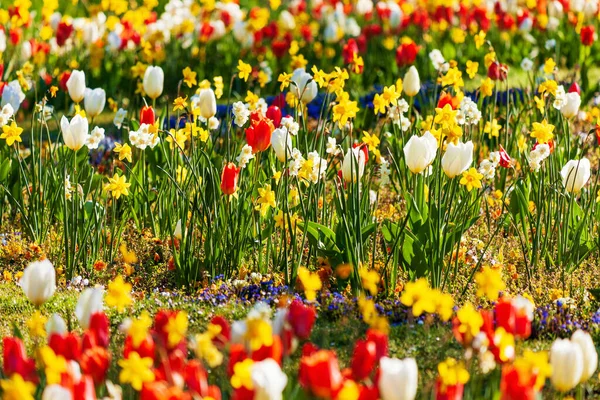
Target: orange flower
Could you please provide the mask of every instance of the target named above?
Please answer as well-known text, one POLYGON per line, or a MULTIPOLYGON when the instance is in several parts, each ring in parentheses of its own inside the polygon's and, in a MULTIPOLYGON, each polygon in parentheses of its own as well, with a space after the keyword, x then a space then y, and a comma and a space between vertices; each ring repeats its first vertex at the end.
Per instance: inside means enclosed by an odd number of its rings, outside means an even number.
POLYGON ((335 393, 340 389, 343 382, 343 377, 340 371, 338 361, 334 352, 327 350, 319 350, 308 355, 303 355, 300 361, 299 378, 300 384, 318 398, 332 398, 335 393))

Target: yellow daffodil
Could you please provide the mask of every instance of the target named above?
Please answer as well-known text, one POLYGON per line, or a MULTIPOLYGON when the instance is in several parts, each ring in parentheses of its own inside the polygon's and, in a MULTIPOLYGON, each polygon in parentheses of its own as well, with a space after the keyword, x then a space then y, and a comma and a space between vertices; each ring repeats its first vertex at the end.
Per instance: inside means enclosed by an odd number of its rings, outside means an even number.
POLYGON ((460 184, 466 186, 468 192, 475 188, 479 190, 482 186, 481 182, 483 175, 478 172, 473 166, 470 169, 464 172, 460 181, 460 184))
POLYGON ((126 359, 119 360, 118 364, 121 368, 119 379, 122 384, 130 384, 135 390, 140 391, 142 388, 144 383, 149 383, 155 381, 155 376, 153 370, 152 371, 153 362, 152 358, 148 357, 143 358, 136 352, 131 352, 126 359))
POLYGON ((129 196, 129 190, 128 190, 131 185, 130 183, 126 182, 126 176, 124 175, 119 176, 116 172, 113 177, 109 178, 109 182, 104 185, 104 191, 109 192, 114 198, 118 199, 122 196, 129 196))
POLYGON ((115 307, 119 312, 123 312, 125 308, 133 303, 133 299, 131 297, 131 292, 132 286, 130 283, 126 283, 121 275, 118 275, 113 281, 108 284, 108 289, 106 294, 105 299, 106 304, 110 307, 115 307))
POLYGON ((252 71, 252 67, 248 64, 244 63, 241 59, 240 61, 239 59, 237 69, 239 78, 245 80, 243 81, 247 81, 252 71))

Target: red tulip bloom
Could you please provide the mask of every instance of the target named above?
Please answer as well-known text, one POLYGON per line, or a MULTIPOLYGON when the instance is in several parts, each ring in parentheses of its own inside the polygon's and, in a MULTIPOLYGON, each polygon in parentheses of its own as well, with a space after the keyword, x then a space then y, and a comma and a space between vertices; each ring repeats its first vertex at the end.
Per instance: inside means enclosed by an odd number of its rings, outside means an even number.
POLYGON ((353 356, 351 363, 352 376, 355 381, 360 381, 370 376, 376 364, 376 345, 374 342, 367 340, 358 340, 355 345, 353 356))
POLYGON ((279 128, 281 123, 282 115, 281 109, 278 106, 274 105, 270 105, 272 106, 269 106, 266 113, 266 117, 270 119, 272 122, 275 128, 279 128))
POLYGON ((55 333, 50 336, 49 341, 49 346, 55 353, 55 354, 63 356, 67 360, 73 360, 78 361, 81 354, 81 342, 80 338, 77 334, 73 333, 67 333, 63 335, 57 334, 55 333))
POLYGON ((271 135, 275 128, 272 121, 258 112, 253 112, 250 117, 251 121, 251 126, 246 129, 246 138, 248 145, 252 146, 253 153, 261 152, 266 150, 270 147, 271 135))
POLYGON ((130 335, 125 338, 123 353, 124 358, 128 358, 131 352, 135 352, 139 354, 143 358, 145 357, 154 358, 155 354, 155 344, 152 337, 149 333, 137 346, 134 346, 133 340, 130 335))
POLYGON ((354 60, 355 54, 358 54, 358 47, 357 43, 354 39, 350 39, 344 46, 342 50, 342 54, 344 59, 344 63, 347 64, 352 64, 354 60))
POLYGON ((581 43, 585 46, 591 46, 595 40, 595 31, 593 26, 592 25, 588 25, 581 28, 580 35, 581 43))
POLYGON ((446 92, 442 92, 438 101, 437 108, 441 108, 443 109, 446 104, 449 104, 453 110, 457 110, 460 105, 460 102, 458 98, 446 92))
POLYGON ((500 145, 499 156, 500 154, 500 160, 499 164, 504 168, 508 168, 512 166, 512 160, 504 148, 500 145))
POLYGON ((535 385, 537 378, 537 373, 531 373, 528 371, 523 371, 512 365, 505 365, 502 370, 502 377, 500 386, 501 394, 501 400, 535 400, 537 397, 537 391, 535 385))
POLYGON ((81 377, 79 382, 73 385, 73 400, 96 400, 96 393, 93 378, 90 376, 85 375, 81 377))
POLYGON ((569 86, 568 93, 576 93, 580 95, 581 95, 581 89, 578 83, 576 82, 574 82, 569 86))
POLYGON ((282 361, 283 349, 283 345, 281 339, 278 335, 273 335, 273 342, 270 346, 262 345, 258 350, 251 352, 251 359, 256 362, 262 361, 266 359, 270 358, 274 360, 281 365, 282 361))
POLYGON ((224 317, 220 316, 214 316, 209 323, 219 326, 221 329, 220 333, 212 340, 215 345, 219 346, 223 346, 229 342, 231 337, 231 328, 228 322, 224 317))
POLYGON ((104 348, 96 346, 82 353, 80 361, 82 372, 92 377, 94 382, 98 384, 104 382, 110 363, 111 357, 109 352, 104 348))
POLYGON ((416 59, 417 54, 419 50, 419 48, 416 43, 412 41, 402 43, 396 50, 396 62, 399 67, 402 67, 410 65, 414 63, 416 59))
POLYGON ((370 341, 375 343, 376 347, 376 356, 377 362, 383 357, 388 355, 388 336, 384 333, 374 329, 368 329, 366 333, 366 339, 370 341))
POLYGON ((225 164, 221 177, 221 189, 225 195, 230 195, 234 194, 237 189, 238 178, 241 169, 237 167, 232 162, 225 164))
POLYGON ((436 385, 436 400, 462 400, 463 396, 464 388, 464 384, 458 384, 444 387, 442 381, 438 378, 436 385))
POLYGON ((365 159, 365 164, 367 163, 369 159, 369 155, 368 146, 364 143, 354 143, 352 147, 355 148, 359 147, 361 152, 363 152, 365 159))
POLYGON ((56 39, 57 45, 62 47, 70 36, 73 33, 74 29, 72 25, 65 22, 60 22, 58 25, 56 35, 56 39))
POLYGON ((108 318, 104 312, 97 312, 92 314, 88 331, 92 333, 94 337, 96 345, 102 347, 108 347, 109 341, 109 322, 108 318))
POLYGON ((291 326, 295 336, 302 340, 305 340, 309 338, 317 315, 314 307, 310 306, 304 305, 302 301, 295 299, 290 305, 288 310, 287 319, 291 326))
POLYGON ((140 112, 140 124, 144 124, 153 125, 155 121, 155 113, 152 107, 150 106, 143 106, 140 112))
POLYGON ((65 71, 60 75, 59 84, 60 88, 64 91, 68 91, 66 84, 70 77, 71 73, 70 71, 65 71))
POLYGON ((496 80, 502 81, 506 80, 507 76, 508 68, 505 64, 502 64, 496 61, 491 64, 490 65, 488 69, 488 77, 493 80, 498 81, 496 80))
POLYGON ((3 337, 3 370, 4 376, 10 376, 14 374, 18 374, 25 380, 32 382, 37 382, 37 378, 35 360, 27 357, 25 346, 19 338, 11 337, 3 337))
POLYGON ((533 317, 533 306, 527 299, 520 297, 510 299, 506 297, 502 297, 495 306, 495 318, 496 326, 504 328, 509 333, 513 334, 515 337, 525 339, 529 337, 531 333, 531 325, 533 317))
POLYGON ((338 392, 343 383, 343 377, 340 371, 337 358, 333 351, 325 350, 320 350, 310 355, 302 357, 300 361, 299 374, 299 381, 301 386, 317 397, 326 398, 333 398, 334 394, 338 392))

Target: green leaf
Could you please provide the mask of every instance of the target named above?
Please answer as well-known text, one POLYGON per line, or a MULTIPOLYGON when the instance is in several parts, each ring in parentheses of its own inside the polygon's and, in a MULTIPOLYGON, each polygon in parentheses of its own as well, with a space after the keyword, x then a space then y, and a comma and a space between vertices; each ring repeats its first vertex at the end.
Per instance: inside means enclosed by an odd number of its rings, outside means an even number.
POLYGON ((309 240, 312 245, 325 254, 338 254, 342 252, 337 245, 335 233, 330 228, 312 221, 306 223, 302 222, 297 223, 299 227, 305 231, 309 240))

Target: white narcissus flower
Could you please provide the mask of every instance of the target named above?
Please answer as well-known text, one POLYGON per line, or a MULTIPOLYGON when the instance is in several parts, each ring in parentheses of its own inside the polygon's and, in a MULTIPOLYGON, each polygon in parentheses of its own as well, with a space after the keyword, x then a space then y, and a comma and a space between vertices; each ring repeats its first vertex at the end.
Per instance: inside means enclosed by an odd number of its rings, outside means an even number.
POLYGON ((200 115, 204 118, 208 120, 216 114, 217 110, 216 97, 214 91, 209 88, 205 88, 207 89, 202 89, 198 95, 198 102, 200 110, 200 115))
POLYGON ((311 74, 307 73, 304 68, 299 68, 293 71, 291 79, 292 83, 291 86, 291 90, 294 96, 301 101, 306 104, 311 102, 317 95, 318 91, 317 84, 314 80, 311 74))
POLYGON ((88 139, 88 120, 77 113, 70 121, 63 115, 60 122, 64 143, 70 149, 76 151, 85 145, 88 139))
POLYGON ((358 147, 354 148, 349 148, 344 158, 342 165, 342 176, 345 182, 355 182, 361 179, 364 173, 365 163, 366 165, 365 153, 358 147))
POLYGON ((143 88, 145 93, 152 99, 156 99, 162 94, 164 82, 164 73, 161 67, 157 66, 148 66, 145 72, 143 80, 143 88))
POLYGON ((271 138, 271 144, 274 151, 279 161, 284 162, 290 157, 292 150, 292 145, 291 136, 285 128, 278 128, 273 131, 271 138))
POLYGON ((598 354, 590 334, 579 329, 571 336, 571 341, 577 344, 581 349, 583 357, 583 371, 580 382, 581 383, 585 382, 592 377, 596 370, 598 365, 598 354))
POLYGON ((95 288, 86 288, 80 295, 75 310, 75 314, 78 319, 80 326, 84 329, 88 328, 92 314, 103 311, 103 289, 97 287, 95 288))
POLYGON ((69 95, 75 103, 80 103, 84 98, 86 89, 85 78, 85 72, 78 70, 73 70, 66 83, 69 95))
POLYGON ((468 142, 455 144, 451 142, 447 145, 446 151, 442 159, 442 167, 444 171, 449 178, 453 178, 461 174, 469 168, 473 160, 473 145, 472 140, 468 142))
POLYGON ((417 364, 414 358, 400 359, 395 358, 381 357, 380 364, 378 386, 380 394, 382 400, 413 400, 416 396, 418 384, 418 369, 417 364))
POLYGON ((581 348, 578 344, 567 339, 556 339, 552 345, 550 352, 550 362, 552 369, 551 381, 554 387, 559 391, 564 393, 572 389, 579 384, 583 375, 584 367, 583 363, 584 361, 581 348))
POLYGON ((437 149, 437 139, 428 131, 421 137, 414 135, 410 138, 403 149, 406 163, 411 172, 415 174, 423 172, 435 160, 437 149))
POLYGON ((418 71, 415 66, 411 66, 407 72, 404 77, 403 84, 403 90, 407 96, 412 97, 416 96, 419 93, 421 85, 418 71))
POLYGON ((591 173, 591 168, 590 161, 584 157, 579 160, 571 160, 562 168, 561 173, 563 184, 567 192, 574 193, 579 193, 590 177, 591 173))
POLYGON ((270 358, 263 360, 252 365, 251 377, 255 393, 254 394, 254 400, 282 400, 282 393, 287 384, 288 378, 276 361, 270 358))
POLYGON ((105 132, 104 128, 103 128, 96 126, 91 132, 87 140, 86 145, 89 149, 97 149, 100 143, 105 137, 105 132))
POLYGON ((48 300, 54 293, 56 289, 56 275, 54 267, 50 261, 46 259, 45 260, 37 261, 30 263, 25 269, 19 283, 27 297, 34 305, 39 306, 48 300))
POLYGON ((85 89, 84 102, 85 111, 90 118, 93 118, 99 115, 103 110, 105 106, 106 98, 106 94, 103 88, 89 89, 85 89))

